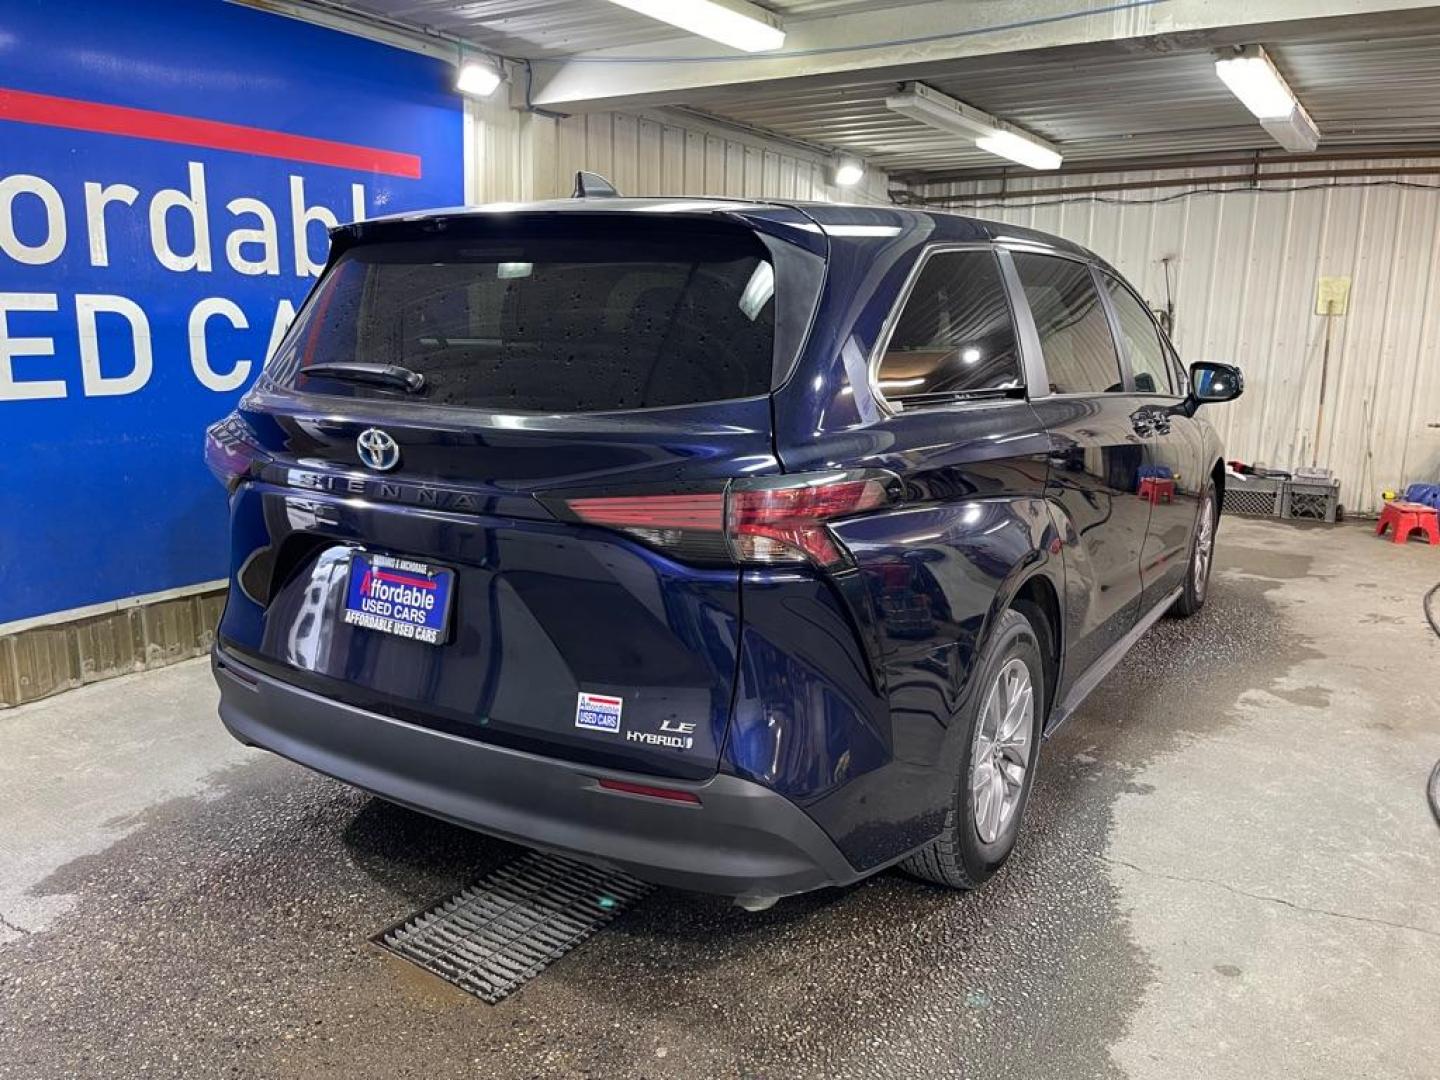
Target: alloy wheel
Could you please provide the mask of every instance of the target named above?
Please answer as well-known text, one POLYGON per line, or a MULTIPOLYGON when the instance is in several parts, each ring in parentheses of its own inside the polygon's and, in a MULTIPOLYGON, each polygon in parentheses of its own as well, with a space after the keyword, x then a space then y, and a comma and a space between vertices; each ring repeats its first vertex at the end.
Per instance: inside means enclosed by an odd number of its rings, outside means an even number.
POLYGON ((1023 795, 1034 731, 1035 707, 1033 685, 1027 665, 1020 658, 1011 658, 1001 668, 988 690, 976 725, 971 754, 969 783, 977 832, 983 843, 993 843, 1002 835, 1014 817, 1023 795))
POLYGON ((1214 516, 1213 500, 1207 495, 1202 505, 1197 530, 1193 560, 1194 583, 1193 590, 1197 600, 1204 600, 1207 587, 1214 546, 1214 516))

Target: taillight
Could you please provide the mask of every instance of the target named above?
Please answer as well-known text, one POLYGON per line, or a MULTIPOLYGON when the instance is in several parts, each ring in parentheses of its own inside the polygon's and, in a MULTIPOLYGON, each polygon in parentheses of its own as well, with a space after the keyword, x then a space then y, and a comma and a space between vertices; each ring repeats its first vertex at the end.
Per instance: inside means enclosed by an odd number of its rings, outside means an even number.
POLYGON ((682 559, 710 564, 766 565, 808 563, 825 568, 841 567, 850 558, 828 525, 831 521, 868 512, 892 503, 898 496, 899 480, 891 474, 877 471, 829 473, 731 481, 722 488, 686 493, 631 493, 546 500, 563 517, 615 529, 682 559))
POLYGON ((727 506, 726 529, 732 551, 739 562, 769 564, 807 560, 826 569, 846 563, 848 556, 826 524, 832 520, 863 513, 886 505, 891 499, 889 484, 876 477, 827 479, 823 476, 808 480, 789 478, 780 483, 751 486, 736 484, 730 489, 727 506))
POLYGON ((565 505, 573 516, 581 521, 622 531, 650 545, 670 552, 679 558, 708 563, 729 562, 729 551, 724 534, 725 512, 725 494, 723 490, 690 494, 660 494, 581 497, 563 500, 565 505))
POLYGON ((271 459, 255 439, 249 426, 236 416, 231 415, 211 425, 206 431, 204 446, 204 461, 211 472, 225 487, 231 493, 242 479, 252 474, 258 467, 271 459))

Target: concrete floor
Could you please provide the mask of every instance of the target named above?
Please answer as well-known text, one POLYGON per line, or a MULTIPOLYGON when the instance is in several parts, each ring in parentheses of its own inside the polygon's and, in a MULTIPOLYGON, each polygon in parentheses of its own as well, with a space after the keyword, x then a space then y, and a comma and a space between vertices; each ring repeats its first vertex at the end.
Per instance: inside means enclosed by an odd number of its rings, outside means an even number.
POLYGON ((368 945, 370 935, 506 859, 514 849, 371 799, 228 739, 214 718, 215 696, 204 661, 90 687, 0 716, 0 1077, 496 1077, 967 1076, 1031 1078, 1436 1077, 1440 1068, 1440 838, 1422 791, 1440 747, 1435 691, 1440 645, 1420 616, 1420 594, 1440 577, 1440 550, 1375 542, 1362 527, 1310 528, 1226 519, 1210 606, 1191 622, 1162 621, 1045 750, 1019 855, 979 894, 955 896, 889 873, 851 889, 792 899, 757 917, 704 897, 661 891, 500 1006, 483 1005, 368 945))

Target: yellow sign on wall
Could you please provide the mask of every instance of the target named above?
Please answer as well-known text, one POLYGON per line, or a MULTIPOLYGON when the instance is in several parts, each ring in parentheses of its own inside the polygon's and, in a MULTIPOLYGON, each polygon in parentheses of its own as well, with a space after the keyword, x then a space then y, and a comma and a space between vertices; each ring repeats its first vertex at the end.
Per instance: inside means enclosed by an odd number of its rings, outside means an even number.
POLYGON ((1349 293, 1352 279, 1348 276, 1323 276, 1318 279, 1316 294, 1316 315, 1343 315, 1347 313, 1349 293))

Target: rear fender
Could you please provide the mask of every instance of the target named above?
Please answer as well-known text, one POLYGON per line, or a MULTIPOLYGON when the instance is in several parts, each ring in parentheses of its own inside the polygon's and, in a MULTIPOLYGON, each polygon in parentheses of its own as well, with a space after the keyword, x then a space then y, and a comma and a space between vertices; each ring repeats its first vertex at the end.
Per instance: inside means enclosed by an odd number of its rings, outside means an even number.
POLYGON ((975 664, 1001 612, 1008 608, 1026 581, 1037 573, 1047 574, 1060 590, 1064 575, 1054 551, 1056 538, 1043 498, 1009 497, 938 503, 851 522, 837 530, 857 560, 879 615, 885 673, 892 707, 895 757, 931 766, 940 762, 946 732, 964 703, 975 664))
POLYGON ((873 619, 855 619, 857 599, 862 613, 867 604, 854 571, 838 582, 809 569, 749 570, 742 575, 743 624, 734 701, 725 754, 730 771, 760 783, 804 805, 847 783, 854 775, 882 767, 891 757, 890 709, 873 662, 873 619))
POLYGON ((747 576, 744 592, 745 647, 728 754, 733 766, 770 761, 794 760, 795 768, 754 777, 772 787, 783 780, 785 793, 805 807, 858 868, 882 865, 937 835, 953 788, 959 741, 953 734, 971 691, 971 671, 999 616, 1031 577, 1044 573, 1059 589, 1063 581, 1051 521, 1043 499, 1026 496, 934 503, 842 522, 834 528, 853 556, 876 619, 885 692, 877 704, 867 685, 863 648, 827 589, 826 619, 777 588, 769 598, 757 593, 747 576), (756 696, 746 693, 747 662, 754 663, 762 618, 769 625, 763 639, 780 644, 799 632, 848 658, 842 667, 832 653, 799 676, 790 649, 777 649, 754 668, 772 674, 756 696), (803 741, 807 753, 785 759, 803 741))

